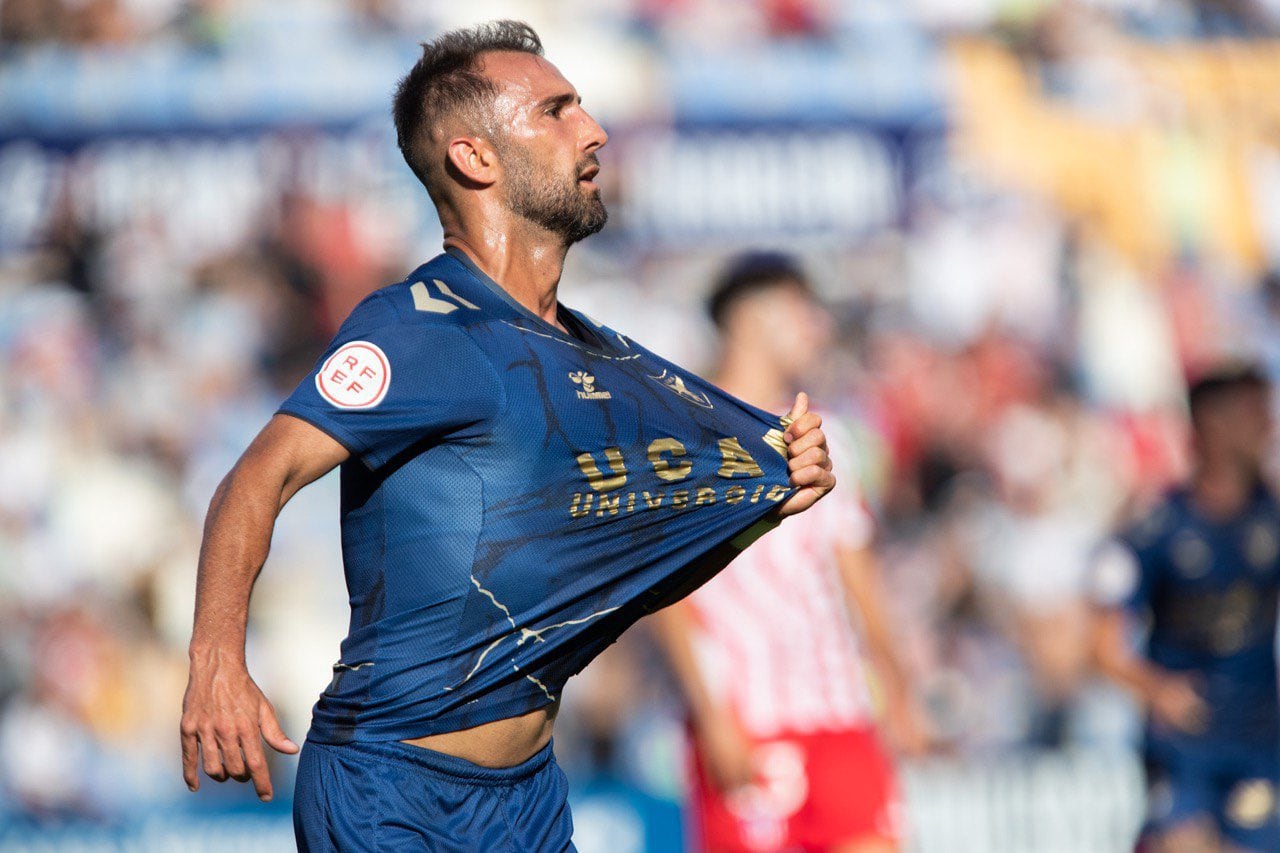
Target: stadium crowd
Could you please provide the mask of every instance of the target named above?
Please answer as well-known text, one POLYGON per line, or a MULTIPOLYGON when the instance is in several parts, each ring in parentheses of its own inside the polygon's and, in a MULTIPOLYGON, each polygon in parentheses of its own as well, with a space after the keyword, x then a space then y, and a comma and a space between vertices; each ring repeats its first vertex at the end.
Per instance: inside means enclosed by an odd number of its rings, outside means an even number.
MULTIPOLYGON (((798 251, 838 321, 837 348, 809 391, 858 437, 857 477, 880 526, 876 546, 886 574, 899 642, 928 711, 933 751, 943 757, 990 757, 1024 749, 1131 748, 1139 723, 1137 708, 1090 667, 1087 638, 1086 575, 1094 548, 1186 471, 1186 379, 1225 357, 1256 360, 1280 380, 1280 233, 1267 232, 1280 205, 1280 154, 1261 116, 1260 147, 1247 150, 1254 215, 1240 214, 1240 198, 1202 189, 1230 171, 1240 142, 1192 106, 1179 113, 1178 92, 1151 96, 1151 75, 1138 47, 1169 39, 1263 38, 1280 26, 1280 5, 1239 0, 1239 3, 842 3, 815 0, 624 0, 573 4, 527 3, 528 13, 568 22, 570 6, 593 25, 658 55, 703 42, 751 38, 854 49, 860 37, 891 27, 946 51, 961 36, 990 35, 983 48, 955 47, 948 106, 955 112, 948 150, 934 186, 908 187, 898 221, 849 242, 803 242, 798 251), (1064 104, 1107 128, 1151 125, 1164 170, 1147 176, 1153 204, 1168 212, 1154 225, 1116 198, 1132 177, 1108 172, 1109 138, 1081 136, 1091 164, 1036 175, 993 121, 975 127, 973 118, 1021 108, 1017 87, 965 88, 1013 67, 1064 104), (1072 182, 1101 183, 1090 196, 1072 182)), ((64 178, 38 239, 22 245, 0 240, 0 820, 45 824, 75 818, 118 823, 160 806, 202 807, 246 800, 245 786, 205 786, 199 806, 178 785, 178 723, 201 521, 219 475, 303 375, 349 308, 366 292, 395 280, 436 250, 430 224, 412 233, 367 188, 324 193, 302 180, 266 191, 212 249, 152 209, 102 225, 72 171, 64 178)), ((334 477, 301 494, 284 514, 256 594, 249 666, 297 740, 327 675, 345 623, 334 477)), ((625 638, 569 688, 557 750, 570 774, 623 776, 658 794, 676 797, 678 712, 671 683, 644 628, 625 638)), ((671 250, 627 243, 624 216, 569 269, 563 298, 676 360, 707 368, 714 353, 713 332, 700 304, 718 264, 743 241, 671 250)), ((0 0, 0 66, 29 51, 129 50, 129 46, 173 40, 200 49, 242 37, 256 4, 231 0, 0 0)), ((456 21, 450 4, 355 0, 329 12, 400 39, 456 21)), ((610 185, 611 204, 625 210, 625 186, 610 185)))
MULTIPOLYGON (((1274 34, 1280 23, 1280 10, 1269 0, 1236 0, 1228 2, 1117 0, 1103 4, 1039 2, 1020 5, 980 0, 958 3, 914 2, 897 7, 882 3, 856 4, 827 0, 751 0, 742 4, 716 0, 607 0, 593 3, 526 0, 480 11, 480 15, 522 12, 528 17, 551 16, 564 22, 626 30, 667 46, 761 39, 857 39, 868 20, 936 34, 999 28, 1042 30, 1038 46, 1051 55, 1061 33, 1081 27, 1080 15, 1148 37, 1256 37, 1274 34)), ((6 0, 0 7, 0 43, 9 49, 55 45, 69 48, 124 47, 169 40, 207 46, 226 44, 266 18, 260 4, 240 0, 6 0)), ((293 13, 310 11, 323 18, 361 25, 371 31, 420 35, 424 26, 435 27, 460 14, 443 0, 336 0, 318 9, 283 3, 293 13)))

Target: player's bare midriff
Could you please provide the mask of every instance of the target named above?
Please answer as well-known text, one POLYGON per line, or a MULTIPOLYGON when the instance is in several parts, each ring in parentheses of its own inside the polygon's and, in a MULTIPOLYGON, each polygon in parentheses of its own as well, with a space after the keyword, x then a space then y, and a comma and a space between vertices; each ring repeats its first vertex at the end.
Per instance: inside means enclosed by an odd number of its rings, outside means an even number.
POLYGON ((529 759, 550 741, 553 723, 560 704, 556 702, 524 715, 495 721, 471 728, 404 740, 405 743, 444 753, 484 767, 499 768, 515 766, 529 759))

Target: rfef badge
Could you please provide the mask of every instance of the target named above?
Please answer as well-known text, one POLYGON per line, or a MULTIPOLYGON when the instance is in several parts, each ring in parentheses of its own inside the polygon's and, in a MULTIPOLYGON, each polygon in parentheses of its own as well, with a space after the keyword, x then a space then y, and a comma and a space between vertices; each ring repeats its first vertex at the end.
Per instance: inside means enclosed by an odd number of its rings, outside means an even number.
POLYGON ((375 344, 365 341, 355 341, 343 345, 326 360, 316 375, 315 381, 318 392, 327 401, 336 407, 350 409, 365 409, 377 406, 385 396, 389 387, 391 376, 390 364, 384 352, 375 344))

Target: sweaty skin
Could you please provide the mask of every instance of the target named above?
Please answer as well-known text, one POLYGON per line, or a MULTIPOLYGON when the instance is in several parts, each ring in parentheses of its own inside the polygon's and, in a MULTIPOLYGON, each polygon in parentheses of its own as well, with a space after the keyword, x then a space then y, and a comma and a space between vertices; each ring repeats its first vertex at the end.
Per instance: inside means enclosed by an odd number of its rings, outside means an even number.
MULTIPOLYGON (((273 793, 261 740, 279 752, 296 753, 299 747, 282 732, 272 706, 249 675, 244 658, 245 632, 251 588, 265 561, 276 516, 293 494, 348 459, 348 451, 318 428, 288 415, 275 415, 217 489, 207 517, 198 573, 195 626, 190 647, 190 672, 181 725, 184 778, 191 790, 198 790, 200 765, 212 780, 252 781, 261 799, 269 801, 273 793)), ((531 54, 496 52, 484 56, 483 69, 499 89, 496 121, 504 140, 458 120, 435 133, 455 173, 449 189, 435 198, 447 246, 460 249, 523 306, 556 325, 557 290, 568 246, 562 236, 511 210, 510 200, 515 167, 500 157, 499 147, 531 163, 552 189, 569 187, 588 201, 598 198, 596 153, 607 141, 607 135, 583 108, 576 91, 552 64, 531 54)), ((405 741, 491 767, 513 766, 527 760, 550 740, 557 704, 533 712, 472 728, 405 741)), ((809 412, 807 396, 798 394, 787 431, 790 482, 797 490, 777 510, 782 517, 805 510, 835 486, 819 416, 809 412)))
MULTIPOLYGON (((504 170, 494 139, 458 132, 448 135, 447 155, 455 168, 481 188, 471 193, 455 194, 439 206, 445 246, 461 249, 490 277, 501 284, 515 300, 547 322, 559 326, 556 311, 558 286, 568 248, 558 236, 542 230, 511 211, 503 185, 504 170)), ((493 117, 505 136, 505 144, 522 147, 548 181, 576 181, 579 193, 598 199, 600 190, 591 180, 579 180, 585 161, 595 162, 596 152, 608 142, 608 135, 583 107, 578 92, 550 61, 526 53, 494 52, 483 58, 482 70, 498 84, 499 92, 493 104, 493 117)), ((592 178, 599 168, 594 164, 588 173, 592 178)))
POLYGON ((406 743, 453 755, 485 767, 509 767, 523 762, 543 748, 551 740, 553 724, 561 702, 558 698, 554 703, 524 715, 491 722, 474 728, 405 740, 406 743))

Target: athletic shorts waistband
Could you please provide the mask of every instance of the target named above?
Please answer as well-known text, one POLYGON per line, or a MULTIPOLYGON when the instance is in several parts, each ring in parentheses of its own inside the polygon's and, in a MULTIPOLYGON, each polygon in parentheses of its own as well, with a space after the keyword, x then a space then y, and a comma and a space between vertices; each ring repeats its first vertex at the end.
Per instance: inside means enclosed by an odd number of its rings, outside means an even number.
POLYGON ((479 765, 464 759, 434 750, 397 741, 363 742, 351 742, 339 745, 310 741, 311 746, 327 750, 351 750, 357 753, 415 767, 451 780, 480 785, 510 785, 526 779, 541 771, 553 757, 553 741, 549 741, 542 749, 520 764, 503 768, 492 768, 479 765))

